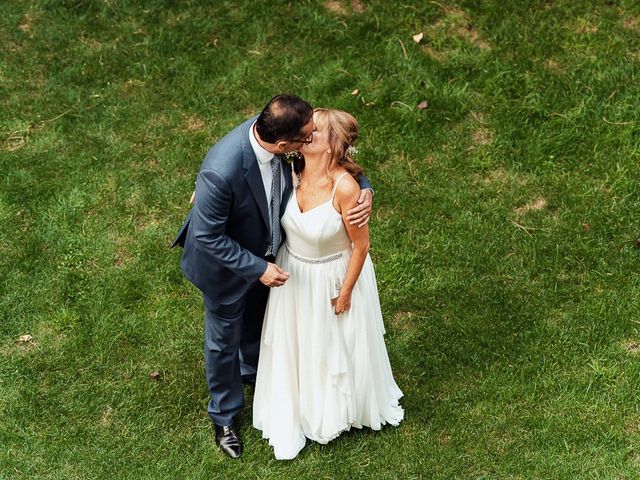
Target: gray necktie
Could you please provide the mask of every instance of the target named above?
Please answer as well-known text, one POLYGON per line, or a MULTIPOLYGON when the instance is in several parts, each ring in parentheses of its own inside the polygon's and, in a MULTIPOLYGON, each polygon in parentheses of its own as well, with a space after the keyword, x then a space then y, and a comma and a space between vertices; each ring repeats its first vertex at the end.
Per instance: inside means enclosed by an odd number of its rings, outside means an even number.
POLYGON ((280 157, 275 155, 271 162, 272 179, 271 198, 271 254, 275 256, 281 241, 280 220, 281 186, 280 163, 280 157))

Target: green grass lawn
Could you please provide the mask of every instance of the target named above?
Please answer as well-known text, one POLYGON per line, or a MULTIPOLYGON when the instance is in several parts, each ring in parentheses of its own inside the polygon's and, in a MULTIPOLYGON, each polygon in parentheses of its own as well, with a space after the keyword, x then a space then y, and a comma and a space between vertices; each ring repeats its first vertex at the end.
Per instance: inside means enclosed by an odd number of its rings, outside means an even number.
POLYGON ((0 479, 208 479, 215 478, 640 479, 640 247, 640 171, 640 5, 635 1, 414 1, 400 5, 385 1, 246 1, 4 0, 0 10, 0 479), (297 93, 316 106, 342 107, 360 120, 359 158, 376 189, 372 242, 392 364, 407 415, 400 427, 347 433, 325 447, 310 443, 295 461, 278 463, 252 424, 248 406, 241 429, 247 447, 241 460, 233 462, 218 452, 206 410, 207 398, 202 356, 202 302, 198 291, 183 279, 179 266, 180 251, 168 247, 186 214, 196 172, 208 147, 279 92, 297 93))

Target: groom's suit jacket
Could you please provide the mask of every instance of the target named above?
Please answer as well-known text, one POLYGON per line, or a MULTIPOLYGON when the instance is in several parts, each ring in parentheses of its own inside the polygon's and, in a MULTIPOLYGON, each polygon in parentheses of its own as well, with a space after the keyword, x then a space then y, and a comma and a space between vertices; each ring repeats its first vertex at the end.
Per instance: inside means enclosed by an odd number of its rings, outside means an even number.
MULTIPOLYGON (((271 242, 269 209, 257 160, 249 140, 250 130, 257 117, 253 117, 237 127, 211 148, 204 159, 196 180, 195 201, 174 243, 184 247, 181 266, 185 276, 213 302, 219 304, 230 304, 239 300, 267 269, 265 255, 271 242)), ((285 182, 282 198, 280 216, 284 211, 293 186, 289 167, 281 160, 285 182)))

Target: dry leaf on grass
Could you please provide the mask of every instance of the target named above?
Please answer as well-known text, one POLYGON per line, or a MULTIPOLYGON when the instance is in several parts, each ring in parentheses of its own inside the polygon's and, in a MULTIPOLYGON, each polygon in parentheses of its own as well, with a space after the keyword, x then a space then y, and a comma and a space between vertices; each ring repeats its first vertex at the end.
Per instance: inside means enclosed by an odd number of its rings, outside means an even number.
POLYGON ((417 43, 420 43, 424 36, 425 35, 421 32, 412 36, 413 40, 417 43))

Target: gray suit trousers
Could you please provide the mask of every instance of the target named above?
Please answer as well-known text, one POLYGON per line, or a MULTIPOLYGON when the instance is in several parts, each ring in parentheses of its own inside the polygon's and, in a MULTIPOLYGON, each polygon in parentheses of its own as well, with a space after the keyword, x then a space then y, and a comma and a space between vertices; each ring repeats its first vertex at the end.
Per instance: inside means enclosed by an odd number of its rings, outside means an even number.
POLYGON ((208 412, 213 422, 219 425, 230 425, 245 406, 242 381, 255 381, 259 354, 260 338, 264 314, 269 291, 267 287, 258 282, 238 301, 229 305, 217 305, 204 294, 205 318, 204 354, 207 382, 210 394, 208 412))

